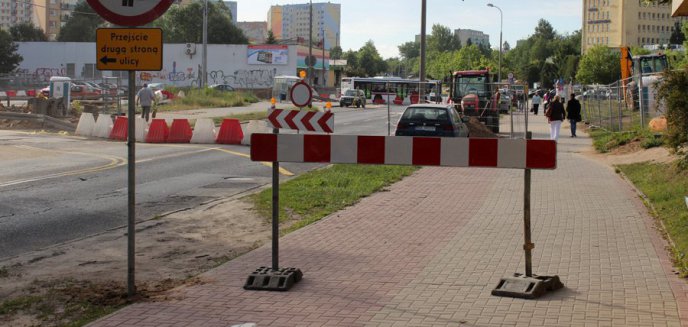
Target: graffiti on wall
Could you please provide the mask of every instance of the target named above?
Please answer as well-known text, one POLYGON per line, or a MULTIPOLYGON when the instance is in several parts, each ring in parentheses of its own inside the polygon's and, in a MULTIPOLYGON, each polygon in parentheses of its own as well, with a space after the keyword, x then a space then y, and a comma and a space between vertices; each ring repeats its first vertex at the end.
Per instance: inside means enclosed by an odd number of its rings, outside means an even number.
POLYGON ((49 82, 51 77, 54 76, 66 76, 64 68, 49 68, 45 67, 47 68, 36 68, 33 74, 33 78, 37 81, 44 82, 49 82))
MULTIPOLYGON (((277 68, 249 69, 228 70, 216 69, 208 72, 208 84, 228 84, 236 88, 248 89, 257 88, 269 88, 273 86, 273 80, 277 73, 277 68)), ((202 69, 201 65, 188 67, 181 69, 177 67, 177 63, 173 61, 171 71, 165 68, 160 71, 145 71, 137 72, 136 76, 137 84, 156 82, 168 83, 180 86, 199 86, 201 77, 199 73, 202 69)), ((34 70, 30 73, 33 80, 41 83, 49 82, 51 76, 67 76, 67 72, 65 68, 40 67, 34 70)), ((85 64, 82 69, 92 68, 93 64, 85 64)))

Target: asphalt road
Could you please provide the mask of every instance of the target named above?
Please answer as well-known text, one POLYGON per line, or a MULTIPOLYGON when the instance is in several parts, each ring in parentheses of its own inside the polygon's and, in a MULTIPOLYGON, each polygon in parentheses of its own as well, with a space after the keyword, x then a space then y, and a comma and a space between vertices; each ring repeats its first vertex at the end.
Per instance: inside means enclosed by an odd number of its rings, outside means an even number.
MULTIPOLYGON (((0 190, 2 197, 0 203, 0 260, 127 225, 127 148, 125 143, 98 139, 45 134, 34 134, 4 130, 0 134, 0 190)), ((245 146, 149 144, 136 143, 136 220, 145 220, 167 212, 193 207, 203 203, 247 192, 269 183, 271 179, 271 168, 265 164, 248 160, 249 148, 245 146)), ((342 134, 387 135, 387 107, 368 106, 366 110, 345 108, 335 110, 335 133, 342 134)), ((320 165, 281 163, 286 172, 297 175, 320 165)), ((394 106, 391 110, 391 133, 403 108, 394 106)))

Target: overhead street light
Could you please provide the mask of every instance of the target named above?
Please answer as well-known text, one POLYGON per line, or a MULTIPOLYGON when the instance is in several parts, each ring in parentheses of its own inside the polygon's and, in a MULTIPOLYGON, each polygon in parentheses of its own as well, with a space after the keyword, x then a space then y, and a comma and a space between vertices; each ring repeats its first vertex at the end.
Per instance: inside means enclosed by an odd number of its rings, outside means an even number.
POLYGON ((486 6, 491 7, 498 9, 500 13, 500 32, 499 57, 498 78, 500 84, 502 80, 501 77, 502 54, 502 48, 503 44, 502 39, 502 34, 503 16, 502 9, 497 6, 491 3, 486 4, 488 5, 486 6))

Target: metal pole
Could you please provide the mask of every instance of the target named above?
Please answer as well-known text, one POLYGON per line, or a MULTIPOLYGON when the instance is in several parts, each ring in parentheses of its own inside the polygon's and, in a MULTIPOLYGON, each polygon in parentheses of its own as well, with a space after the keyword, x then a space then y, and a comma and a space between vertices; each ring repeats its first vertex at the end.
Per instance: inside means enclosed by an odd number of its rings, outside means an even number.
POLYGON ((486 6, 491 7, 498 9, 500 13, 500 38, 499 55, 498 78, 498 82, 501 83, 502 79, 501 80, 502 50, 503 44, 502 40, 503 20, 503 13, 501 9, 497 6, 491 3, 486 4, 488 5, 486 6))
POLYGON ((426 70, 425 64, 426 58, 426 0, 422 0, 421 13, 421 20, 420 53, 420 60, 419 83, 419 104, 424 97, 423 90, 424 92, 422 82, 425 82, 426 70))
POLYGON ((135 226, 136 222, 135 213, 135 141, 136 143, 135 122, 136 115, 135 108, 135 71, 128 71, 128 135, 127 141, 128 151, 128 226, 127 233, 128 237, 127 250, 128 267, 127 272, 127 284, 128 296, 132 297, 136 294, 135 277, 135 226))
POLYGON ((608 100, 609 114, 609 127, 611 131, 614 131, 613 117, 612 106, 612 102, 611 95, 608 100))
MULTIPOLYGON (((531 241, 531 201, 531 169, 525 169, 524 180, 524 240, 525 262, 525 275, 528 277, 532 277, 532 250, 535 246, 531 241)), ((526 140, 532 139, 532 132, 528 131, 526 134, 526 140)))
POLYGON ((389 86, 389 82, 386 83, 387 96, 386 103, 387 101, 387 106, 388 130, 388 136, 391 136, 391 120, 390 111, 389 90, 390 92, 389 86))
POLYGON ((207 27, 208 21, 208 0, 204 0, 203 26, 203 34, 202 38, 203 46, 202 69, 202 76, 199 83, 201 88, 206 87, 207 85, 207 37, 208 31, 207 33, 208 25, 207 27))
MULTIPOLYGON (((279 162, 276 161, 272 163, 272 270, 279 270, 279 162)), ((273 131, 274 134, 278 134, 280 129, 274 128, 273 131)))
POLYGON ((645 126, 644 108, 643 103, 644 105, 643 88, 643 84, 642 77, 643 77, 642 73, 639 68, 638 89, 639 95, 638 97, 639 101, 638 108, 639 106, 640 120, 640 125, 641 127, 645 126))
POLYGON ((312 0, 310 1, 309 18, 309 56, 307 61, 308 71, 308 76, 309 84, 312 88, 313 86, 313 74, 312 70, 313 66, 312 58, 312 43, 313 15, 312 0))

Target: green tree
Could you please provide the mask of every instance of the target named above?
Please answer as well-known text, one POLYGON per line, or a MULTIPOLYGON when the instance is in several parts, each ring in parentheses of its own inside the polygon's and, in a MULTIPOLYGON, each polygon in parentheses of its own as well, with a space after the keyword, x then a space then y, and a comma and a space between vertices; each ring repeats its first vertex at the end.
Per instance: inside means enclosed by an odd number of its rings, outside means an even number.
POLYGON ((33 23, 28 22, 24 22, 19 24, 11 26, 9 30, 13 40, 16 42, 26 42, 47 41, 47 37, 43 31, 39 28, 33 25, 33 23))
POLYGON ((684 34, 682 30, 680 22, 676 21, 674 25, 670 38, 670 44, 682 44, 686 39, 684 34))
POLYGON ((418 42, 412 41, 414 42, 410 42, 402 43, 404 44, 398 46, 399 52, 402 58, 405 59, 411 59, 416 58, 420 56, 420 43, 418 42))
POLYGON ((667 140, 669 145, 676 151, 683 152, 684 155, 680 163, 680 167, 684 169, 688 169, 688 152, 685 151, 685 146, 688 141, 688 97, 685 96, 685 90, 688 89, 688 67, 680 70, 668 70, 664 72, 664 76, 662 81, 657 88, 657 96, 660 103, 666 106, 667 130, 667 140))
POLYGON ((506 41, 503 42, 502 50, 503 52, 507 52, 511 50, 511 48, 510 44, 506 41))
POLYGON ((272 30, 269 30, 268 33, 265 44, 276 44, 277 42, 277 41, 272 30))
POLYGON ((94 42, 96 39, 96 29, 106 23, 90 6, 86 1, 82 0, 76 4, 73 12, 63 27, 61 27, 57 40, 63 42, 94 42))
MULTIPOLYGON (((203 31, 202 27, 203 15, 203 2, 193 2, 184 6, 174 5, 161 17, 152 23, 152 25, 163 29, 164 42, 171 43, 202 43, 202 39, 203 31)), ((208 1, 208 43, 213 44, 247 44, 248 40, 241 30, 232 23, 230 10, 223 3, 208 1)))
POLYGON ((386 63, 379 54, 372 40, 368 40, 364 46, 360 48, 357 54, 358 62, 359 67, 365 72, 365 76, 374 76, 387 70, 386 63))
POLYGON ((619 79, 620 75, 620 56, 618 52, 615 52, 605 46, 599 45, 591 48, 582 56, 576 76, 576 78, 580 83, 589 84, 597 83, 602 84, 609 84, 619 79))
POLYGON ((0 73, 9 73, 14 71, 19 65, 23 59, 22 56, 17 53, 18 46, 12 39, 10 33, 4 30, 0 29, 0 73))
POLYGON ((432 28, 432 32, 427 41, 428 52, 435 52, 454 51, 459 49, 458 41, 448 27, 438 24, 434 24, 432 28))
POLYGON ((333 46, 329 51, 331 60, 332 59, 341 59, 343 54, 342 52, 342 48, 339 46, 333 46))

